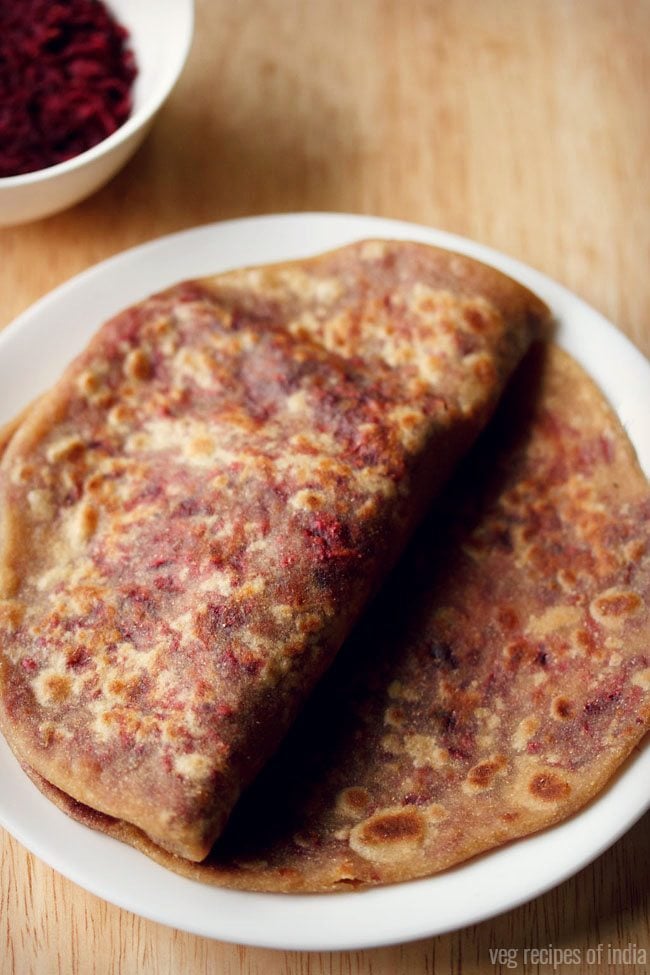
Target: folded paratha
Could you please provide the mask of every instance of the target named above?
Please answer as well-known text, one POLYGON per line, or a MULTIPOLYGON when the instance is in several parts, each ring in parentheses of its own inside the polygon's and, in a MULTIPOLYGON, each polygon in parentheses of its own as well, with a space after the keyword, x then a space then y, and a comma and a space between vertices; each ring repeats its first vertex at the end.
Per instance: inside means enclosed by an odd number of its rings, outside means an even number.
POLYGON ((132 826, 95 813, 34 777, 40 787, 74 818, 134 845, 168 867, 202 881, 242 888, 277 891, 338 890, 421 877, 564 819, 597 794, 650 727, 650 491, 625 434, 598 390, 566 353, 551 347, 530 356, 499 414, 398 567, 392 579, 331 670, 281 750, 238 805, 226 831, 204 864, 196 865, 168 855, 132 826))
POLYGON ((31 408, 10 442, 0 468, 0 723, 11 748, 46 781, 91 808, 133 824, 160 847, 194 861, 206 856, 238 797, 275 749, 433 496, 489 416, 510 373, 548 316, 544 305, 519 284, 467 258, 412 243, 369 241, 306 261, 238 271, 177 286, 126 311, 104 326, 49 394, 31 408))

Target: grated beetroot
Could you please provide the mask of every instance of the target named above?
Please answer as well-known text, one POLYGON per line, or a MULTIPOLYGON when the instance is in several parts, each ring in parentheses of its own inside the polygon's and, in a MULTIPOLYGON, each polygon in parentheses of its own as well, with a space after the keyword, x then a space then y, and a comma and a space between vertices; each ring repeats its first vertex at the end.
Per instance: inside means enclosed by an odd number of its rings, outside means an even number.
POLYGON ((127 46, 128 32, 114 18, 100 0, 0 0, 0 178, 39 170, 71 158, 102 141, 126 121, 132 110, 131 89, 137 70, 133 53, 127 46))

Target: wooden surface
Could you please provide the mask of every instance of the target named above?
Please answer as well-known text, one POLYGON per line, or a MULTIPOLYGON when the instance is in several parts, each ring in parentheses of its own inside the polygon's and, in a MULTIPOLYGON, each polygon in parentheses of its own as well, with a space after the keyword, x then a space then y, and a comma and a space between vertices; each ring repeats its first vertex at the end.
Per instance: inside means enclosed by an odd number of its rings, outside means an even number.
MULTIPOLYGON (((417 221, 472 237, 522 259, 567 285, 618 324, 646 354, 650 352, 650 4, 646 0, 243 0, 198 0, 196 39, 186 71, 143 148, 115 180, 87 202, 45 221, 0 232, 0 327, 58 283, 114 252, 170 231, 243 214, 313 209, 365 212, 417 221)), ((555 946, 581 949, 583 963, 556 967, 558 972, 646 972, 648 965, 606 966, 607 945, 650 949, 648 914, 649 817, 574 879, 522 908, 462 932, 401 947, 332 955, 288 954, 223 945, 144 921, 86 894, 37 861, 6 834, 0 834, 0 973, 53 973, 231 973, 235 975, 378 975, 498 972, 551 972, 552 966, 525 965, 520 951, 516 969, 491 964, 489 949, 555 946), (586 963, 586 949, 606 946, 601 966, 586 963)))

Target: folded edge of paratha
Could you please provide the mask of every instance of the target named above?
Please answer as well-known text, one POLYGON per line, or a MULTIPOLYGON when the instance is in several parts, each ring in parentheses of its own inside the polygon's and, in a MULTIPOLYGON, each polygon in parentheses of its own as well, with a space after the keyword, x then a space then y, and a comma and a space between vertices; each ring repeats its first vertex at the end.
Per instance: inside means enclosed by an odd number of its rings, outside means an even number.
POLYGON ((9 443, 0 471, 0 723, 11 748, 51 784, 96 810, 131 822, 170 852, 198 861, 207 854, 244 786, 253 779, 280 741, 434 495, 489 416, 511 371, 547 321, 547 308, 521 285, 468 258, 412 243, 370 240, 306 261, 237 271, 178 286, 132 307, 104 326, 51 392, 32 408, 9 443))

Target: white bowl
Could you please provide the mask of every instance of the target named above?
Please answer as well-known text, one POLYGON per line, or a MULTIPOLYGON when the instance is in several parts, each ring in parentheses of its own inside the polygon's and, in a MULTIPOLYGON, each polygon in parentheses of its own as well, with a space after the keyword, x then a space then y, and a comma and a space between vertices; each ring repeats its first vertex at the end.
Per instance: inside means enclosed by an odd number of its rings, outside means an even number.
POLYGON ((34 172, 0 179, 0 226, 9 226, 41 218, 64 209, 86 197, 103 185, 125 164, 141 143, 149 130, 158 111, 174 87, 186 60, 192 38, 194 14, 194 0, 105 0, 107 6, 130 34, 130 43, 135 55, 138 71, 133 88, 133 111, 125 123, 106 139, 84 152, 65 162, 34 172))

